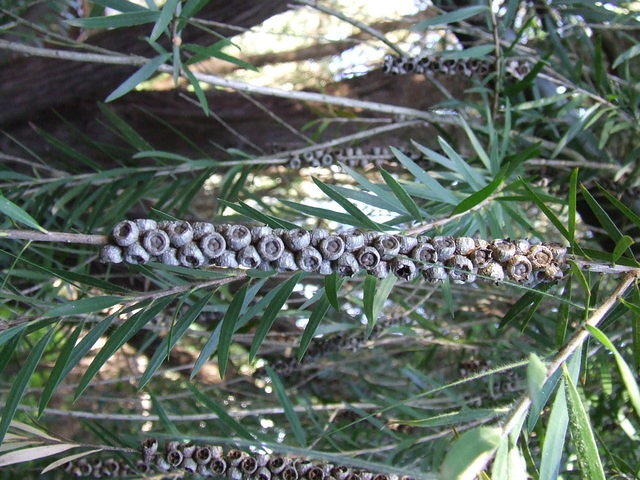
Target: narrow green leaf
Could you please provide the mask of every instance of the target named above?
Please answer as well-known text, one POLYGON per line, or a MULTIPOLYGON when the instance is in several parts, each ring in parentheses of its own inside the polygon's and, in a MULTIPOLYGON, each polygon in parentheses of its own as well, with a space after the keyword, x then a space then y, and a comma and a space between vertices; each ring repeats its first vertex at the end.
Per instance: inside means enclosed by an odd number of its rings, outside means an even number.
MULTIPOLYGON (((30 380, 38 365, 45 349, 54 334, 55 328, 50 328, 48 332, 42 337, 31 351, 25 362, 19 371, 12 380, 11 388, 6 398, 0 422, 0 445, 3 441, 19 403, 23 396, 26 390, 30 380)), ((2 459, 7 456, 0 457, 0 464, 2 464, 2 459)))
POLYGON ((305 432, 302 427, 302 426, 293 406, 286 393, 285 387, 277 374, 271 367, 267 366, 266 369, 268 374, 272 381, 272 384, 281 404, 283 407, 285 415, 287 418, 293 429, 294 435, 299 445, 304 446, 307 444, 305 432))
POLYGON ((46 312, 44 316, 49 317, 56 317, 78 315, 100 311, 122 302, 122 297, 112 296, 102 296, 98 297, 91 297, 73 301, 62 304, 55 307, 46 312))
POLYGON ((240 437, 248 439, 254 439, 255 437, 243 426, 236 420, 227 413, 223 407, 219 405, 208 396, 204 394, 194 386, 191 384, 187 384, 188 387, 197 401, 216 414, 222 422, 226 425, 233 431, 237 433, 240 437))
POLYGON ((110 102, 125 95, 139 84, 147 79, 156 72, 160 65, 161 65, 169 58, 170 54, 162 54, 153 58, 130 76, 109 95, 105 100, 105 102, 110 102))
POLYGON ((547 217, 564 237, 571 243, 571 236, 568 231, 563 224, 553 212, 547 207, 543 201, 527 183, 521 178, 521 182, 527 192, 529 197, 547 217))
POLYGON ((117 11, 122 12, 134 12, 144 11, 148 10, 144 7, 128 1, 129 0, 90 0, 95 4, 110 8, 117 11))
POLYGON ((402 204, 410 215, 416 220, 420 222, 423 218, 418 207, 415 202, 402 186, 395 180, 391 174, 381 167, 380 172, 384 180, 396 197, 402 204))
POLYGON ((219 342, 218 349, 218 361, 220 376, 224 377, 226 371, 229 355, 229 350, 231 343, 233 334, 235 331, 238 319, 241 311, 248 287, 244 285, 239 292, 234 295, 232 300, 227 309, 222 320, 219 342))
POLYGON ((577 187, 578 175, 579 171, 576 167, 572 172, 570 178, 569 184, 568 213, 568 233, 570 238, 569 240, 572 244, 575 240, 576 218, 577 196, 577 187))
POLYGON ((446 50, 441 53, 440 57, 444 59, 461 59, 480 58, 484 57, 495 50, 494 46, 490 44, 484 44, 458 50, 446 50))
POLYGON ((175 437, 179 437, 180 433, 176 426, 170 419, 161 401, 153 394, 149 393, 152 404, 154 410, 157 414, 159 418, 165 429, 175 437))
POLYGON ((614 250, 612 254, 612 263, 616 263, 618 260, 628 248, 636 242, 631 237, 627 235, 623 235, 617 242, 615 246, 614 250))
POLYGON ((367 274, 363 288, 363 308, 367 321, 367 330, 371 331, 375 325, 377 319, 374 315, 374 303, 376 292, 377 279, 374 275, 367 274))
POLYGON ((279 200, 285 205, 293 209, 311 217, 322 218, 344 224, 362 228, 365 229, 369 229, 369 224, 364 224, 347 213, 337 212, 333 210, 310 206, 286 200, 279 200))
POLYGON ((71 25, 89 29, 115 28, 126 27, 156 22, 161 12, 146 9, 141 11, 129 12, 114 15, 82 18, 75 18, 64 21, 71 25))
POLYGON ((49 456, 58 454, 63 452, 80 446, 79 444, 57 443, 57 444, 37 446, 13 451, 0 456, 0 467, 5 467, 9 465, 26 462, 32 462, 49 456))
POLYGON ((535 398, 537 394, 544 384, 546 379, 546 366, 536 354, 532 353, 529 356, 529 362, 527 368, 527 385, 530 398, 535 398))
POLYGON ((308 322, 302 335, 300 341, 297 351, 297 357, 298 361, 302 360, 315 333, 319 325, 329 308, 330 304, 325 291, 325 295, 322 296, 310 315, 308 322))
POLYGON ((614 242, 618 242, 622 236, 622 234, 606 212, 583 184, 580 184, 581 192, 587 203, 601 225, 606 231, 609 236, 614 242))
POLYGON ((445 154, 450 158, 454 165, 453 171, 457 173, 475 190, 481 190, 487 183, 480 173, 473 167, 468 164, 442 137, 438 137, 438 141, 445 154))
POLYGON ((250 361, 253 361, 266 335, 271 328, 280 310, 287 300, 298 282, 302 276, 304 272, 298 272, 290 278, 283 284, 277 288, 277 293, 266 309, 259 325, 255 332, 249 355, 250 361))
POLYGON ((601 104, 595 104, 588 109, 578 120, 572 123, 567 131, 560 140, 557 144, 554 150, 551 155, 551 158, 555 158, 564 148, 567 144, 570 141, 585 127, 585 123, 590 119, 593 113, 597 111, 601 104))
POLYGON ((640 54, 640 44, 636 44, 618 56, 615 60, 613 64, 613 68, 617 68, 621 64, 626 61, 640 54))
POLYGON ((469 473, 478 457, 493 451, 498 448, 501 438, 501 429, 496 427, 478 427, 464 433, 456 440, 447 453, 441 466, 440 471, 440 477, 444 480, 454 480, 462 478, 470 478, 469 473))
POLYGON ((342 279, 339 278, 337 273, 335 272, 330 275, 324 277, 324 283, 326 295, 327 299, 332 307, 337 311, 340 311, 340 308, 338 300, 338 292, 340 287, 342 283, 342 279))
POLYGON ((179 0, 167 0, 163 7, 150 35, 149 40, 154 43, 162 34, 163 32, 168 26, 174 16, 179 0))
POLYGON ((475 6, 460 8, 436 17, 427 19, 419 22, 411 29, 413 30, 424 30, 429 27, 449 24, 464 20, 484 12, 488 11, 488 7, 483 5, 475 6))
POLYGON ((451 214, 452 215, 460 214, 469 210, 479 204, 493 194, 502 183, 504 179, 500 175, 493 180, 493 181, 483 188, 475 192, 460 202, 454 209, 451 214))
POLYGON ((0 212, 17 222, 25 225, 31 228, 36 229, 44 233, 49 233, 45 229, 38 224, 35 219, 21 208, 0 194, 0 212))
POLYGON ((195 76, 189 69, 186 65, 183 69, 184 76, 186 76, 194 90, 194 92, 200 104, 202 109, 206 116, 210 116, 210 112, 207 98, 198 79, 195 76))
POLYGON ((609 202, 613 204, 617 208, 632 222, 638 227, 640 228, 640 217, 631 209, 600 185, 596 183, 601 192, 605 195, 609 202))
MULTIPOLYGON (((41 475, 52 470, 56 469, 56 468, 78 459, 104 450, 100 447, 99 449, 87 450, 83 452, 63 457, 51 463, 44 468, 40 473, 41 475)), ((61 452, 55 451, 56 454, 61 452)))
MULTIPOLYGON (((397 277, 394 275, 390 275, 381 281, 377 288, 372 292, 363 294, 370 299, 367 301, 372 303, 369 307, 365 302, 365 312, 367 315, 368 324, 367 325, 367 335, 371 335, 370 334, 384 305, 397 281, 397 277)), ((374 281, 372 285, 376 286, 375 278, 368 275, 365 281, 365 291, 367 288, 367 280, 372 277, 374 281)), ((371 284, 371 280, 369 280, 369 284, 371 284)))

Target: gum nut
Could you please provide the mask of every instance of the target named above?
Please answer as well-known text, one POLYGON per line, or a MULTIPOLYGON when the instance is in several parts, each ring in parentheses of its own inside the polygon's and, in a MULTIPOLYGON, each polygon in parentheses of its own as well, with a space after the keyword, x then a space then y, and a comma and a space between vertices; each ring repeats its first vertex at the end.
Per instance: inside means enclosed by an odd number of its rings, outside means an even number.
POLYGON ((288 163, 289 168, 295 169, 299 169, 302 165, 302 161, 300 157, 298 156, 294 156, 293 158, 292 156, 288 163))
POLYGON ((272 262, 263 261, 258 265, 257 270, 264 271, 270 271, 274 270, 274 268, 271 263, 272 262))
POLYGON ((170 243, 169 236, 162 230, 156 229, 154 230, 148 230, 142 234, 142 245, 149 254, 153 256, 160 256, 170 248, 170 243))
POLYGON ((390 267, 393 273, 399 278, 409 281, 413 279, 417 274, 417 269, 415 263, 410 260, 402 258, 396 258, 391 261, 390 267))
POLYGON ((339 233, 340 237, 344 240, 345 247, 345 251, 349 252, 353 252, 361 248, 365 245, 365 238, 364 234, 360 231, 356 229, 352 229, 345 232, 339 233))
POLYGON ((245 453, 237 449, 231 449, 227 454, 227 460, 229 463, 229 465, 234 467, 239 466, 242 461, 242 460, 246 455, 245 453))
POLYGON ((127 247, 125 251, 124 259, 126 263, 133 264, 143 264, 149 261, 150 257, 148 253, 141 245, 136 243, 127 247))
POLYGON ((199 240, 207 235, 215 232, 215 228, 212 223, 204 222, 194 222, 192 226, 193 226, 193 237, 195 240, 199 240))
POLYGON ((219 233, 215 232, 211 232, 202 237, 199 242, 200 249, 203 255, 207 258, 215 258, 221 255, 226 249, 226 242, 223 236, 219 233))
POLYGON ((424 278, 431 283, 435 283, 439 281, 443 281, 448 277, 446 269, 441 265, 436 265, 424 270, 423 273, 424 278))
POLYGON ((297 480, 298 478, 298 474, 296 470, 293 466, 288 466, 282 471, 281 476, 282 480, 297 480))
POLYGON ((534 269, 542 269, 551 264, 554 260, 553 252, 547 247, 543 245, 535 245, 530 248, 527 257, 531 263, 534 269))
POLYGON ((271 472, 268 468, 264 467, 263 467, 258 470, 258 471, 256 476, 257 480, 271 480, 272 476, 271 472))
POLYGON ((180 262, 177 256, 177 249, 173 248, 170 248, 162 254, 159 261, 163 264, 173 266, 179 266, 180 262))
POLYGON ((330 166, 334 164, 334 160, 333 156, 329 154, 326 154, 322 156, 321 160, 321 164, 326 167, 330 166))
POLYGON ((227 465, 226 461, 222 458, 214 458, 211 462, 209 466, 210 469, 214 474, 219 475, 223 475, 227 470, 227 465))
POLYGON ((250 229, 252 239, 252 243, 258 242, 262 237, 273 234, 273 230, 271 227, 263 225, 264 226, 255 226, 250 229))
POLYGON ((475 247, 475 242, 472 238, 468 237, 459 237, 455 239, 456 249, 456 254, 461 255, 468 255, 474 251, 475 247))
POLYGON ((103 263, 115 263, 117 264, 123 262, 123 257, 122 250, 119 246, 113 245, 108 244, 103 246, 100 252, 100 261, 103 263))
POLYGON ((409 255, 418 242, 416 238, 409 236, 397 235, 400 245, 399 253, 403 255, 409 255))
POLYGON ((325 229, 320 228, 316 228, 310 231, 310 244, 315 247, 317 248, 320 242, 329 235, 328 231, 325 229))
POLYGON ((237 255, 237 259, 240 266, 252 269, 257 267, 262 261, 261 257, 255 247, 250 245, 240 250, 237 255))
POLYGON ((350 253, 344 253, 335 263, 335 269, 337 273, 341 276, 348 277, 352 276, 359 271, 360 267, 355 257, 350 253))
POLYGON ((280 237, 270 234, 262 237, 257 244, 257 250, 263 261, 276 261, 281 257, 285 249, 284 244, 280 237))
POLYGON ((508 260, 506 269, 508 276, 517 282, 522 283, 528 281, 530 276, 532 272, 532 267, 531 263, 528 258, 522 255, 516 255, 508 260))
POLYGON ((225 250, 222 254, 213 260, 214 264, 221 267, 232 268, 237 268, 239 265, 236 256, 236 252, 228 250, 225 250))
POLYGON ((211 448, 206 446, 201 446, 203 447, 198 447, 194 453, 193 457, 199 465, 204 465, 209 464, 213 456, 211 448))
POLYGON ((422 268, 438 261, 438 257, 437 253, 435 249, 431 244, 427 243, 419 243, 411 252, 411 257, 419 263, 418 267, 422 268))
POLYGON ((154 230, 158 229, 158 225, 156 221, 151 219, 136 219, 135 221, 136 225, 138 228, 140 233, 145 232, 150 230, 154 230))
POLYGON ((169 464, 173 467, 178 467, 183 461, 184 457, 182 453, 178 450, 170 450, 166 455, 166 459, 169 464))
POLYGON ((516 248, 516 253, 522 255, 527 255, 531 247, 531 243, 526 239, 517 239, 519 240, 515 240, 514 244, 516 248))
POLYGON ((214 228, 215 232, 219 233, 224 235, 228 231, 231 226, 231 224, 227 223, 220 223, 222 224, 218 224, 214 225, 214 228))
POLYGON ((197 463, 192 459, 194 458, 185 458, 182 465, 182 468, 186 471, 190 473, 194 473, 196 472, 198 467, 197 463))
POLYGON ((489 246, 489 242, 481 238, 474 238, 474 241, 476 249, 487 249, 489 246))
POLYGON ((241 469, 245 474, 250 475, 257 471, 258 467, 257 461, 252 456, 248 456, 244 458, 240 464, 241 469))
POLYGON ((181 265, 185 267, 192 268, 196 268, 201 266, 205 264, 205 258, 200 249, 194 243, 190 243, 185 245, 178 250, 178 259, 181 265))
POLYGON ((449 276, 454 283, 458 284, 469 283, 475 280, 474 267, 471 261, 466 257, 462 255, 456 255, 447 261, 447 265, 449 268, 449 276))
POLYGON ((491 250, 487 248, 477 248, 469 257, 475 267, 480 268, 484 267, 492 261, 493 255, 491 250))
POLYGON ((321 275, 327 276, 332 274, 333 270, 331 265, 331 261, 327 260, 323 260, 319 268, 318 273, 321 275))
POLYGON ((126 247, 131 245, 137 242, 139 235, 139 230, 135 222, 127 220, 118 223, 114 227, 112 231, 112 237, 116 243, 120 246, 126 247))
POLYGON ((372 245, 373 241, 379 236, 379 232, 367 231, 365 233, 364 231, 365 239, 365 244, 368 245, 372 245))
POLYGON ((380 234, 375 238, 373 242, 373 246, 380 252, 382 260, 389 260, 395 257, 399 252, 400 248, 400 244, 398 240, 395 236, 386 234, 380 234))
POLYGON ((251 243, 251 232, 246 226, 242 225, 231 225, 223 235, 226 241, 228 248, 235 251, 238 251, 247 246, 251 243))
POLYGON ((387 278, 390 272, 388 263, 384 261, 380 261, 373 269, 371 269, 369 273, 380 279, 382 279, 387 278))
POLYGON ((440 261, 445 261, 453 257, 455 253, 456 248, 455 241, 453 237, 443 236, 438 236, 433 238, 433 245, 437 252, 440 261))
POLYGON ((379 264, 380 260, 380 255, 377 249, 370 246, 366 246, 357 251, 355 255, 357 260, 360 267, 365 269, 370 270, 374 268, 379 264))
POLYGON ((146 463, 150 463, 153 457, 158 451, 158 443, 157 439, 153 438, 148 438, 143 441, 141 446, 142 450, 143 460, 146 463))
POLYGON ((512 258, 516 253, 516 249, 515 245, 511 242, 507 240, 499 239, 495 239, 489 246, 492 252, 493 258, 500 263, 505 262, 512 258))
POLYGON ((190 223, 183 221, 172 221, 167 224, 164 230, 165 230, 169 237, 172 245, 176 247, 181 247, 191 242, 193 238, 193 229, 190 223))
POLYGON ((197 447, 194 444, 190 442, 188 443, 181 444, 178 448, 183 454, 185 458, 192 458, 193 454, 194 454, 197 447))
POLYGON ((281 272, 293 271, 297 270, 297 265, 293 253, 285 249, 279 259, 275 261, 276 269, 281 272))
POLYGON ((323 258, 319 251, 313 247, 307 246, 295 254, 297 264, 300 269, 307 272, 313 272, 319 269, 322 262, 323 258))
POLYGON ((303 158, 305 162, 309 163, 313 161, 315 158, 315 156, 313 152, 304 152, 306 153, 302 154, 302 158, 303 158))
POLYGON ((337 260, 345 251, 345 243, 343 239, 339 236, 335 235, 330 235, 325 238, 321 240, 318 248, 324 260, 328 260, 330 261, 337 260))
POLYGON ((288 461, 283 457, 278 456, 272 457, 269 461, 268 466, 269 470, 275 475, 279 474, 288 466, 288 461))
POLYGON ((293 252, 299 251, 301 250, 310 244, 310 235, 308 231, 304 229, 300 228, 294 228, 296 229, 286 230, 282 236, 282 238, 287 248, 293 252))
POLYGON ((155 465, 157 470, 161 472, 166 472, 170 470, 171 466, 164 457, 161 456, 157 456, 156 459, 155 465))
POLYGON ((545 245, 553 252, 554 259, 557 263, 561 265, 565 262, 566 258, 567 248, 561 244, 553 242, 550 242, 545 245))
POLYGON ((504 280, 504 269, 499 263, 495 262, 490 262, 479 270, 479 274, 485 277, 489 277, 492 281, 499 282, 504 280))

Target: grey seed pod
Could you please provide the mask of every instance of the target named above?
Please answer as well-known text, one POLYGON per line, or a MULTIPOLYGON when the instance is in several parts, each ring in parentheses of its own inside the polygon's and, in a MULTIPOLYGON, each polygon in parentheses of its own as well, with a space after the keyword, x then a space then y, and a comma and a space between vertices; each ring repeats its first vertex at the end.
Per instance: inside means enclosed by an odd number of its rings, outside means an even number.
POLYGON ((533 245, 529 250, 527 257, 530 261, 534 269, 542 269, 553 262, 553 252, 547 247, 543 245, 533 245))
POLYGON ((442 236, 438 236, 433 238, 433 245, 437 252, 440 261, 445 261, 453 257, 455 253, 456 247, 455 241, 453 237, 442 236))
POLYGON ((179 445, 178 449, 182 452, 185 458, 192 458, 197 448, 193 443, 189 442, 184 444, 179 445))
POLYGON ((331 262, 327 260, 323 260, 319 268, 318 273, 321 275, 327 276, 332 274, 333 273, 333 269, 331 265, 331 262))
POLYGON ((448 275, 446 269, 441 265, 435 265, 423 270, 423 277, 430 283, 436 283, 442 281, 446 279, 448 275))
POLYGON ((419 235, 421 236, 416 237, 419 244, 427 243, 432 245, 432 238, 428 236, 424 235, 419 235))
POLYGON ((238 251, 247 246, 251 243, 251 232, 246 226, 242 225, 230 225, 228 229, 223 234, 226 241, 227 245, 231 250, 238 251))
POLYGON ((264 225, 262 226, 255 226, 250 229, 252 239, 252 243, 257 243, 262 237, 273 234, 273 229, 268 226, 264 225))
POLYGON ((224 238, 220 233, 214 232, 210 232, 205 235, 200 239, 199 243, 200 249, 203 254, 206 258, 215 258, 220 256, 226 249, 226 242, 224 238))
POLYGON ((350 277, 359 271, 360 267, 356 259, 353 254, 349 253, 344 253, 335 263, 335 271, 341 276, 350 277))
POLYGON ((240 464, 240 469, 247 475, 251 475, 257 471, 258 465, 256 459, 251 456, 246 456, 240 464))
POLYGON ((516 253, 516 249, 515 245, 511 242, 507 240, 500 239, 496 239, 491 243, 489 247, 492 251, 494 259, 500 263, 505 262, 512 258, 516 253))
POLYGON ((166 472, 170 470, 171 466, 168 462, 165 457, 161 456, 156 456, 155 466, 158 471, 162 472, 166 472))
POLYGON ((340 233, 339 236, 344 240, 345 248, 345 252, 353 252, 361 248, 365 245, 365 236, 360 230, 352 229, 345 232, 340 233))
POLYGON ((323 258, 330 261, 337 260, 345 251, 345 243, 342 237, 335 235, 330 235, 325 238, 321 240, 319 246, 319 250, 323 258))
POLYGON ((564 276, 562 270, 558 264, 554 262, 544 267, 544 274, 547 280, 556 280, 560 279, 564 276))
POLYGON ((106 459, 103 466, 103 471, 110 472, 108 473, 112 476, 117 476, 120 471, 120 465, 116 460, 112 459, 106 459))
POLYGON ((567 250, 567 248, 560 244, 555 242, 550 242, 545 245, 552 251, 554 259, 558 264, 562 265, 565 261, 567 250))
POLYGON ((144 264, 150 260, 150 256, 148 252, 139 244, 136 243, 125 248, 125 252, 124 259, 126 263, 135 264, 144 264))
POLYGON ((171 441, 167 443, 166 447, 166 451, 168 452, 174 450, 178 450, 180 443, 179 441, 171 441))
POLYGON ((161 255, 170 248, 170 241, 168 235, 162 230, 157 229, 147 231, 142 234, 142 245, 149 254, 153 256, 159 256, 161 255))
POLYGON ((369 271, 369 273, 380 279, 384 279, 384 278, 388 277, 389 273, 390 273, 389 264, 385 261, 380 261, 376 266, 369 271))
POLYGON ((516 253, 522 255, 527 255, 531 247, 531 243, 526 239, 519 239, 514 241, 514 244, 516 248, 516 253))
POLYGON ((138 227, 135 222, 127 220, 117 223, 113 228, 111 236, 118 245, 124 247, 129 246, 137 242, 139 235, 139 231, 138 227))
POLYGON ((288 164, 289 168, 298 169, 302 166, 302 161, 300 157, 296 155, 296 156, 291 157, 288 164))
POLYGON ((365 245, 372 245, 374 241, 380 234, 379 232, 371 231, 366 231, 365 233, 364 231, 365 241, 365 245))
POLYGON ((227 451, 226 459, 231 467, 236 467, 240 465, 243 459, 247 454, 241 450, 234 449, 227 451))
POLYGON ((103 263, 121 263, 123 260, 122 250, 119 246, 107 244, 102 247, 100 253, 100 261, 103 263))
POLYGON ((224 449, 220 446, 211 446, 210 444, 209 448, 211 449, 212 454, 212 458, 216 459, 217 458, 223 458, 224 456, 224 449))
POLYGON ((158 450, 158 443, 157 439, 153 438, 146 438, 142 443, 141 450, 142 448, 142 458, 145 463, 150 464, 156 454, 158 450))
POLYGON ((365 246, 356 252, 355 255, 356 259, 361 267, 370 270, 375 268, 380 262, 380 254, 376 248, 369 246, 365 246))
POLYGON ((190 223, 183 221, 172 221, 164 223, 161 224, 169 237, 172 245, 176 247, 181 247, 192 241, 194 233, 193 229, 190 223))
POLYGON ((200 476, 205 477, 211 477, 215 476, 214 474, 206 465, 198 464, 197 470, 197 474, 200 476))
POLYGON ((215 232, 215 227, 212 223, 204 222, 195 222, 192 224, 193 230, 193 239, 198 240, 202 238, 207 235, 215 232))
POLYGON ((227 463, 223 458, 217 457, 219 458, 214 458, 211 462, 209 466, 210 470, 216 475, 222 475, 226 473, 227 469, 227 463))
POLYGON ((87 476, 91 475, 92 471, 92 467, 85 459, 81 459, 76 463, 76 467, 81 471, 81 476, 87 476))
POLYGON ((209 463, 213 457, 211 447, 205 446, 201 446, 196 449, 193 456, 197 463, 201 465, 205 465, 209 463))
POLYGON ((150 465, 146 463, 142 460, 137 460, 135 464, 136 468, 136 470, 140 473, 144 474, 148 473, 152 470, 151 469, 150 465))
POLYGON ((257 250, 263 261, 275 261, 280 258, 285 250, 285 247, 283 242, 278 236, 271 234, 262 237, 257 244, 257 250))
POLYGON ((257 480, 271 480, 272 476, 271 472, 268 468, 264 467, 260 467, 256 475, 257 480))
POLYGON ((273 457, 269 460, 268 465, 269 470, 275 475, 279 475, 287 466, 288 462, 286 458, 277 456, 278 457, 273 457))
POLYGON ((213 259, 213 263, 218 266, 222 267, 231 268, 238 268, 239 265, 236 256, 236 252, 228 250, 225 250, 221 255, 213 259))
POLYGON ((73 469, 75 466, 72 461, 65 463, 63 468, 65 472, 70 473, 73 469))
POLYGON ((307 479, 310 480, 325 480, 325 473, 323 469, 317 466, 313 466, 306 474, 307 479))
POLYGON ((437 252, 433 246, 429 243, 419 243, 411 252, 411 257, 419 263, 419 268, 424 268, 438 261, 438 256, 437 252))
POLYGON ((448 272, 452 281, 457 284, 470 283, 475 281, 476 276, 475 274, 476 270, 472 262, 466 257, 462 255, 456 255, 447 261, 447 266, 450 268, 448 272))
POLYGON ((402 258, 395 258, 390 262, 391 270, 396 276, 402 279, 409 281, 413 279, 417 275, 417 270, 416 266, 414 262, 408 259, 402 258))
POLYGON ((532 272, 532 265, 528 258, 522 255, 516 255, 508 260, 507 265, 507 273, 514 281, 522 283, 529 281, 529 278, 532 272))
POLYGON ((298 472, 291 464, 284 469, 280 475, 282 479, 283 480, 297 480, 298 478, 298 472))
POLYGON ((373 241, 373 246, 380 252, 382 260, 390 260, 398 255, 400 248, 400 244, 398 240, 395 236, 386 234, 379 234, 373 241))
POLYGON ((396 238, 398 239, 400 246, 399 250, 399 254, 405 255, 409 255, 412 250, 417 246, 418 242, 417 238, 409 236, 397 235, 396 238))
POLYGON ((360 474, 356 472, 351 472, 347 478, 347 480, 362 480, 362 478, 360 474))
POLYGON ((288 250, 284 250, 282 254, 279 259, 275 261, 275 264, 277 271, 282 272, 293 271, 297 270, 297 266, 294 255, 288 250))
POLYGON ((240 480, 243 478, 243 474, 241 470, 237 467, 230 467, 227 472, 227 477, 231 480, 240 480))
POLYGON ((461 255, 469 255, 474 251, 475 247, 475 240, 469 237, 458 237, 455 239, 456 249, 456 254, 461 255))
POLYGON ((102 462, 99 458, 92 463, 92 467, 93 477, 96 478, 101 478, 102 476, 102 462))
POLYGON ((205 264, 205 258, 201 251, 195 243, 189 243, 181 247, 178 251, 178 259, 181 265, 185 267, 192 268, 196 268, 201 266, 205 264))
POLYGON ((479 248, 475 250, 468 256, 475 267, 479 268, 483 268, 491 262, 492 258, 492 251, 487 248, 479 248))
POLYGON ((215 224, 214 227, 215 232, 219 233, 224 235, 229 229, 231 226, 231 224, 227 223, 223 223, 219 224, 215 224))
POLYGON ((267 465, 270 459, 271 458, 269 454, 264 454, 262 453, 255 456, 257 462, 259 467, 263 467, 267 465))
POLYGON ((295 468, 298 473, 299 477, 301 477, 305 476, 308 471, 313 467, 313 463, 299 459, 298 459, 293 462, 294 469, 295 468))
POLYGON ((346 158, 348 166, 352 168, 357 167, 359 163, 359 160, 355 157, 351 156, 346 158))
POLYGON ((332 155, 327 153, 322 156, 320 161, 322 166, 328 167, 334 164, 334 159, 332 155))
POLYGON ((504 270, 502 266, 498 263, 494 262, 490 262, 485 265, 479 269, 479 274, 483 276, 488 277, 494 281, 499 282, 504 279, 504 270))
POLYGON ((282 236, 282 238, 287 248, 293 252, 299 251, 301 250, 310 244, 310 235, 308 231, 304 229, 298 228, 294 228, 296 229, 286 230, 282 236))
POLYGON ((373 480, 390 480, 389 475, 383 474, 376 474, 373 478, 373 480))
POLYGON ((257 270, 264 271, 271 271, 276 269, 273 267, 271 262, 263 261, 256 267, 257 270))
POLYGON ((487 249, 489 246, 489 242, 481 238, 474 238, 474 241, 476 249, 487 249))
POLYGON ((345 466, 337 466, 332 469, 331 474, 334 477, 338 480, 346 480, 346 478, 350 475, 351 471, 351 469, 345 466))
POLYGON ((178 450, 170 450, 166 455, 166 460, 168 464, 175 468, 182 464, 184 457, 182 453, 178 450))
POLYGON ((193 458, 185 458, 181 466, 185 470, 190 473, 194 473, 198 470, 198 465, 193 458))
POLYGON ((307 246, 295 254, 296 262, 299 268, 304 271, 309 272, 314 272, 318 270, 323 260, 323 258, 319 251, 313 247, 307 246))
POLYGON ((262 261, 261 257, 255 247, 249 245, 238 252, 237 255, 238 262, 240 266, 252 269, 258 267, 262 261))
POLYGON ((157 222, 151 219, 137 219, 136 218, 135 223, 138 228, 140 233, 146 232, 147 231, 154 230, 158 229, 158 225, 157 222))
POLYGON ((329 234, 327 230, 320 228, 316 228, 310 231, 310 242, 311 246, 318 248, 318 247, 320 243, 324 238, 328 237, 329 234))
POLYGON ((173 266, 179 266, 180 262, 177 256, 177 249, 173 248, 170 248, 161 255, 160 260, 162 264, 173 266))
POLYGON ((362 480, 373 480, 373 473, 364 471, 359 473, 362 480))

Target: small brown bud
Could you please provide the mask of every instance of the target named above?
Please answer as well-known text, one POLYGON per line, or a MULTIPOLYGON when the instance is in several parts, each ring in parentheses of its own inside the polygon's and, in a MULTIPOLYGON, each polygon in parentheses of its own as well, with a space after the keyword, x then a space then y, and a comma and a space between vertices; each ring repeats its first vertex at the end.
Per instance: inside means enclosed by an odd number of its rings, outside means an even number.
POLYGON ((192 243, 188 243, 180 248, 178 251, 178 259, 181 265, 185 267, 192 268, 196 268, 201 266, 205 264, 205 260, 204 256, 201 251, 196 244, 192 243))
POLYGON ((117 264, 123 262, 123 257, 122 250, 119 246, 108 244, 102 247, 100 254, 100 261, 103 263, 113 263, 117 264))
POLYGON ((297 263, 298 267, 302 270, 308 272, 313 272, 319 269, 321 264, 323 260, 322 256, 318 250, 310 246, 308 246, 297 252, 295 256, 297 263))
POLYGON ((261 262, 261 258, 256 248, 250 245, 240 250, 237 254, 237 259, 240 266, 248 268, 256 268, 261 262))
POLYGON ((329 235, 320 241, 319 250, 323 258, 330 261, 337 260, 345 251, 345 244, 344 240, 340 237, 336 235, 329 235))
POLYGON ((525 256, 521 255, 516 255, 508 260, 507 265, 507 272, 510 277, 515 281, 521 283, 529 281, 532 270, 532 265, 530 261, 525 256))
POLYGON ((139 233, 139 229, 135 222, 127 220, 122 221, 115 225, 112 231, 112 237, 116 243, 120 246, 125 247, 132 245, 138 241, 139 233))
POLYGON ((257 245, 257 250, 263 261, 276 261, 281 257, 285 249, 283 241, 277 236, 272 234, 268 234, 260 238, 257 245))
POLYGON ((150 260, 150 256, 146 250, 138 243, 135 243, 125 248, 125 252, 124 259, 126 263, 135 264, 144 264, 150 260))
POLYGON ((399 254, 400 244, 398 240, 395 236, 386 234, 379 234, 373 241, 373 246, 380 252, 382 260, 390 260, 399 254))
POLYGON ((238 251, 247 246, 251 243, 251 233, 247 227, 243 225, 230 225, 228 229, 223 234, 226 241, 227 245, 231 250, 238 251))
POLYGON ((293 252, 299 251, 301 250, 310 244, 310 235, 308 231, 300 228, 285 231, 283 235, 283 240, 286 246, 293 252))
POLYGON ((168 235, 162 230, 157 229, 155 230, 148 230, 142 234, 142 247, 152 256, 159 256, 161 255, 170 248, 170 241, 168 235))
POLYGON ((376 248, 369 246, 365 246, 356 252, 355 256, 360 266, 361 267, 370 270, 374 268, 379 264, 380 260, 380 254, 376 248))

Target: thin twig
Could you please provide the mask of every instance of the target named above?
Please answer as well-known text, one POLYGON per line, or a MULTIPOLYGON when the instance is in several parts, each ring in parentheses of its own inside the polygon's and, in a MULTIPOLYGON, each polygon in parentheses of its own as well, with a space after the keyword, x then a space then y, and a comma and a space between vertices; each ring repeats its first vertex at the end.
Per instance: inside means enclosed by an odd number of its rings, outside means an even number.
POLYGON ((27 230, 0 230, 0 239, 24 240, 46 242, 55 242, 79 244, 98 245, 105 245, 108 241, 108 236, 102 235, 79 234, 63 232, 54 232, 42 233, 37 231, 27 230))

